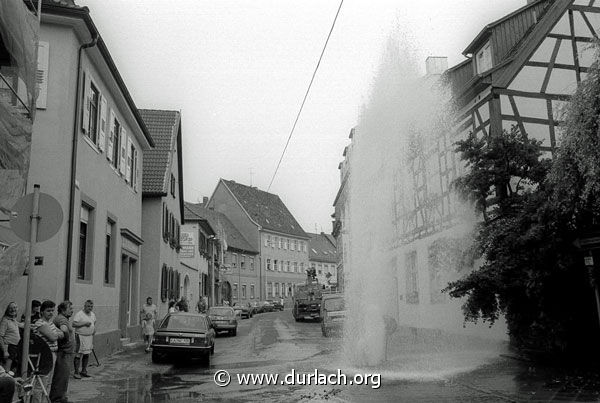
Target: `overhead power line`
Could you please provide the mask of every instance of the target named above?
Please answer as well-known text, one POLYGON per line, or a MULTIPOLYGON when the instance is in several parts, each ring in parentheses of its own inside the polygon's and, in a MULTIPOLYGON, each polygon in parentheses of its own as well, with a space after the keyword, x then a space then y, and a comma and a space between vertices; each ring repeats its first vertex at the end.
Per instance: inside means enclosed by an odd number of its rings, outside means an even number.
POLYGON ((268 193, 277 173, 286 151, 304 106, 315 77, 332 33, 344 0, 341 0, 323 48, 307 89, 293 125, 291 129, 286 143, 276 168, 269 185, 267 189, 268 193))

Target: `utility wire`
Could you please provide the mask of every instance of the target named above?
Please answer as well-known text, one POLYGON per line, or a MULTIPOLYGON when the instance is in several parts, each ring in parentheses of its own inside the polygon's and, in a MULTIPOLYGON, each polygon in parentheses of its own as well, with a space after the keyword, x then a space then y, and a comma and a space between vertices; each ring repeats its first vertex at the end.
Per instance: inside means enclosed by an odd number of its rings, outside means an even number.
POLYGON ((323 48, 309 84, 297 115, 280 158, 272 178, 268 187, 267 192, 269 191, 277 173, 286 151, 300 116, 317 72, 319 67, 336 22, 344 0, 341 0, 331 27, 323 48))

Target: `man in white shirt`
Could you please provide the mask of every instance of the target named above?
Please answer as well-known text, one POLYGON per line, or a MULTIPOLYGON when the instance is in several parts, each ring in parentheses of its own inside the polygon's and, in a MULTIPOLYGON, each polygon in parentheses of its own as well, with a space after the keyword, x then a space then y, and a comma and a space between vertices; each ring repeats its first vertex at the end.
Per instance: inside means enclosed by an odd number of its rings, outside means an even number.
POLYGON ((75 347, 74 370, 75 368, 74 378, 79 379, 82 377, 90 377, 87 372, 87 368, 89 357, 93 349, 93 337, 96 331, 95 327, 96 319, 93 309, 93 301, 87 300, 84 305, 84 309, 80 311, 74 316, 72 326, 75 330, 75 347), (79 368, 79 364, 81 361, 81 371, 79 368))

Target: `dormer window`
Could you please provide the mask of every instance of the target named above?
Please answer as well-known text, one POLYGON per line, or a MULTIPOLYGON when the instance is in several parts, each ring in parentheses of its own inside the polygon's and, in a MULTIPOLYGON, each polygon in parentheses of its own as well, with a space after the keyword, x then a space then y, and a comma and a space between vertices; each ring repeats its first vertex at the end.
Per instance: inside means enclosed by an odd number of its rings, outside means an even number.
POLYGON ((492 62, 491 45, 488 41, 476 54, 476 62, 477 74, 481 74, 488 70, 492 68, 492 62))

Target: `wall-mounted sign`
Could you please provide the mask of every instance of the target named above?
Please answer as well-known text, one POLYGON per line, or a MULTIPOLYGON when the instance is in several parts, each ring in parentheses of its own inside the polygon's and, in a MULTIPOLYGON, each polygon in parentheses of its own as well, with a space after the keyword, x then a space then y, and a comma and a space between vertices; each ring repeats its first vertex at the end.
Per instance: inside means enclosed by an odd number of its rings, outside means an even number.
POLYGON ((196 249, 194 232, 184 231, 180 231, 180 242, 181 248, 179 253, 181 258, 194 258, 196 249))

